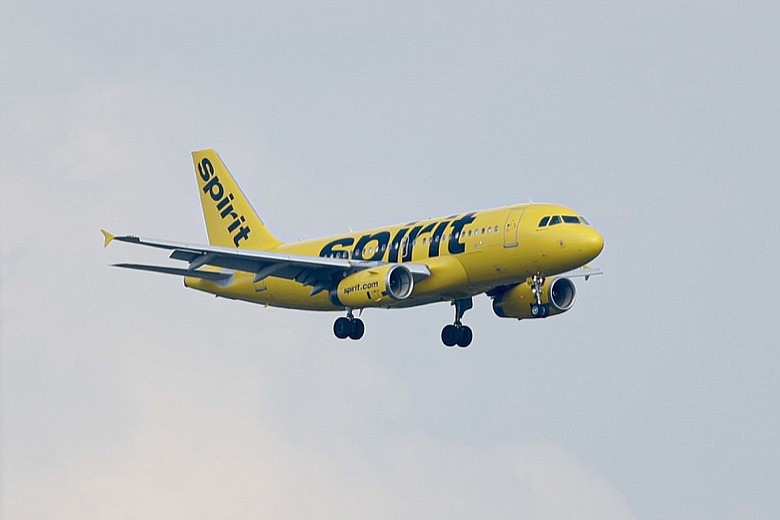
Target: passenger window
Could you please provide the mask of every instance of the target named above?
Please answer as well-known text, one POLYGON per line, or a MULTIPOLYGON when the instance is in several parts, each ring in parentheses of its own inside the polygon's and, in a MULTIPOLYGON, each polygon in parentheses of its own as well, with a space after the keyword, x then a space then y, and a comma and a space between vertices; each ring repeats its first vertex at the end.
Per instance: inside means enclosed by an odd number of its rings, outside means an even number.
POLYGON ((499 229, 498 230, 498 226, 495 226, 494 228, 494 232, 495 232, 497 233, 499 229))
POLYGON ((468 232, 468 236, 471 237, 472 235, 472 230, 469 230, 468 232))
POLYGON ((539 223, 538 227, 546 227, 550 219, 550 216, 544 216, 539 223))
POLYGON ((561 217, 556 215, 551 218, 549 225, 551 226, 559 224, 562 222, 561 217))
POLYGON ((492 228, 488 227, 490 228, 487 228, 487 233, 491 233, 492 232, 492 228))
POLYGON ((563 219, 564 223, 575 224, 579 224, 580 222, 579 218, 575 216, 563 216, 563 219))

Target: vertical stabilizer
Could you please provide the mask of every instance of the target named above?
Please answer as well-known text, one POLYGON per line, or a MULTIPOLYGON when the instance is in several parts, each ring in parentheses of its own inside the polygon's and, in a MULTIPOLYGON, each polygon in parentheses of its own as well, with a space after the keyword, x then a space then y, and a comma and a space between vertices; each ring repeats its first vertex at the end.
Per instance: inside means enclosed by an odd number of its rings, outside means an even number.
POLYGON ((205 223, 210 244, 217 246, 261 250, 273 249, 282 244, 268 230, 251 205, 216 152, 210 149, 192 152, 205 223))

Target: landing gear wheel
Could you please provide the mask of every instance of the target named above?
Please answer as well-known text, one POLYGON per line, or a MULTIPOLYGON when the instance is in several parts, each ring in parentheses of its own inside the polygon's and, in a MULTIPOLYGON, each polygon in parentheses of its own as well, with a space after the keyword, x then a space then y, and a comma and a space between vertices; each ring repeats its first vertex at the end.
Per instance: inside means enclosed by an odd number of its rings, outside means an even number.
POLYGON ((461 347, 466 347, 470 345, 473 338, 473 333, 469 327, 462 325, 461 320, 465 312, 473 307, 473 302, 472 298, 465 298, 463 299, 457 299, 452 302, 455 308, 455 323, 444 327, 441 334, 441 339, 445 346, 450 347, 457 345, 461 347))
POLYGON ((350 336, 353 327, 351 322, 348 318, 344 317, 340 317, 334 322, 333 329, 335 336, 340 339, 344 339, 350 336))
POLYGON ((544 311, 544 307, 542 305, 534 304, 531 307, 531 315, 534 317, 543 317, 545 313, 544 311))
POLYGON ((358 340, 362 338, 364 334, 365 330, 365 326, 361 319, 354 319, 351 324, 351 329, 349 333, 349 337, 353 340, 358 340))
POLYGON ((447 325, 442 329, 441 338, 445 346, 450 347, 455 346, 457 343, 460 335, 459 330, 455 325, 447 325))
POLYGON ((458 330, 457 345, 463 348, 468 347, 471 343, 473 338, 473 334, 471 329, 467 326, 463 326, 458 330))

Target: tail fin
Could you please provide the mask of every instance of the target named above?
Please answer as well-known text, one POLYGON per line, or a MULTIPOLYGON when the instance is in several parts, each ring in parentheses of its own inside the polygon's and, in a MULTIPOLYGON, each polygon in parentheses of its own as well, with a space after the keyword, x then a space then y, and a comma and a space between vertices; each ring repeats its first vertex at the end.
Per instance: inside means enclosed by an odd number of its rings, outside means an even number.
POLYGON ((210 244, 217 246, 261 250, 273 249, 282 244, 266 228, 218 155, 213 149, 192 152, 204 218, 210 244))

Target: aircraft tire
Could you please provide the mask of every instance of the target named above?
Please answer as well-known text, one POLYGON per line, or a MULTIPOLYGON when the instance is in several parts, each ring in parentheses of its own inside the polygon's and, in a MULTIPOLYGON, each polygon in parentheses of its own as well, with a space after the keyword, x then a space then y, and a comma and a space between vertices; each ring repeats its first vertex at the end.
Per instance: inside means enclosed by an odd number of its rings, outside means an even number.
POLYGON ((365 330, 365 326, 362 320, 358 319, 354 319, 351 324, 351 329, 349 333, 349 337, 353 340, 358 340, 362 338, 364 334, 365 330))
POLYGON ((453 325, 446 325, 442 330, 441 337, 442 341, 445 346, 450 347, 454 346, 457 342, 459 335, 459 331, 457 327, 453 325))
POLYGON ((543 317, 544 315, 544 310, 543 306, 535 304, 531 306, 531 315, 534 317, 543 317))
POLYGON ((350 333, 352 329, 352 325, 348 319, 344 317, 339 317, 334 323, 333 330, 336 337, 340 339, 344 339, 350 336, 350 333))
POLYGON ((463 348, 467 347, 471 344, 473 337, 473 333, 469 326, 462 326, 458 331, 457 341, 457 345, 463 348))

